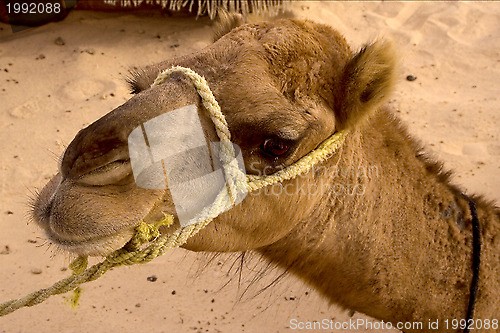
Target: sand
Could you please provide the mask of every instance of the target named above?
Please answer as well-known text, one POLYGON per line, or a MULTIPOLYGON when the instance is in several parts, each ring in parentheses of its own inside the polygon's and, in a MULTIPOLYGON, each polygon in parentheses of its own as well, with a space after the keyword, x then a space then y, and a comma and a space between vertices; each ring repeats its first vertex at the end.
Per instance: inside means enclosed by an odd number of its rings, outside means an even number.
MULTIPOLYGON (((63 21, 15 33, 5 23, 0 26, 0 302, 47 286, 68 275, 69 256, 45 245, 43 233, 27 220, 28 199, 36 189, 40 189, 57 170, 58 157, 79 130, 131 98, 123 79, 129 68, 196 51, 210 44, 211 33, 208 19, 162 17, 158 14, 111 14, 74 11, 63 21), (65 45, 55 42, 60 37, 65 45)), ((465 3, 374 2, 326 2, 294 3, 289 9, 295 16, 329 24, 339 29, 356 48, 375 38, 391 38, 399 49, 400 63, 398 88, 390 102, 413 134, 421 139, 431 153, 455 171, 454 181, 470 193, 482 193, 489 198, 500 202, 500 155, 498 98, 500 70, 500 3, 490 2, 465 3), (407 75, 414 75, 417 80, 407 81, 407 75)), ((0 319, 0 332, 285 332, 290 331, 291 320, 308 321, 330 319, 343 322, 353 314, 329 304, 313 290, 292 276, 286 275, 268 289, 258 292, 282 274, 281 270, 269 270, 261 280, 259 275, 265 265, 256 258, 243 266, 240 283, 237 256, 219 256, 207 265, 208 257, 178 249, 146 265, 116 269, 95 282, 85 285, 80 306, 72 310, 65 302, 66 296, 56 296, 36 307, 24 309, 0 319)), ((367 318, 357 312, 351 319, 367 318)))

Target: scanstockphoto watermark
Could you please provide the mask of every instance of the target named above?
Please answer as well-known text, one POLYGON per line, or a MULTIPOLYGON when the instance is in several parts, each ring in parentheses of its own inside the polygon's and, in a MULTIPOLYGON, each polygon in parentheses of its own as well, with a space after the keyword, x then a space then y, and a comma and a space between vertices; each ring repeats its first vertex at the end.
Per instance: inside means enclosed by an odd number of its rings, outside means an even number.
POLYGON ((327 194, 341 197, 363 195, 371 181, 379 176, 378 166, 354 165, 344 168, 329 164, 317 165, 310 170, 291 179, 249 193, 247 187, 247 171, 256 176, 269 176, 282 171, 286 174, 287 170, 269 166, 259 169, 259 165, 251 165, 248 171, 243 159, 243 153, 238 145, 228 142, 207 142, 201 123, 196 105, 191 104, 159 115, 140 124, 128 135, 128 144, 131 167, 136 184, 144 189, 169 189, 181 227, 196 222, 197 219, 208 214, 215 216, 230 209, 242 201, 248 195, 266 195, 315 198, 327 194))
POLYGON ((351 319, 344 321, 335 321, 331 319, 324 319, 317 321, 301 321, 295 318, 291 318, 289 324, 289 328, 293 330, 303 331, 312 330, 326 330, 330 331, 355 330, 387 330, 396 329, 401 331, 420 330, 424 329, 429 330, 463 330, 467 328, 470 330, 498 330, 500 327, 499 319, 495 318, 479 319, 480 318, 472 319, 430 319, 426 321, 402 322, 398 322, 394 323, 382 321, 377 321, 361 318, 355 319, 351 319))
MULTIPOLYGON (((357 196, 364 195, 369 185, 374 179, 379 177, 379 169, 377 165, 360 165, 351 167, 348 169, 343 169, 337 166, 330 167, 324 165, 316 167, 308 173, 298 175, 296 178, 290 181, 281 183, 249 193, 250 196, 258 196, 264 193, 268 195, 283 196, 292 196, 299 195, 311 198, 327 193, 334 196, 357 196), (319 177, 311 176, 311 171, 319 177)), ((267 170, 256 171, 258 175, 268 175, 267 170)))
POLYGON ((424 328, 424 323, 420 322, 398 322, 394 324, 390 322, 380 321, 375 321, 362 318, 355 319, 351 319, 344 321, 336 321, 326 318, 319 321, 301 321, 295 318, 291 318, 289 324, 289 328, 293 330, 302 330, 306 331, 311 330, 329 330, 327 331, 336 330, 385 330, 396 329, 405 331, 408 330, 420 330, 424 328))
POLYGON ((196 105, 192 104, 162 114, 144 122, 130 133, 128 139, 129 156, 135 182, 139 187, 147 189, 169 189, 179 222, 183 227, 196 222, 199 217, 210 215, 215 216, 229 209, 243 200, 247 193, 246 187, 241 189, 230 185, 226 180, 225 169, 231 169, 232 174, 236 177, 245 177, 245 170, 241 150, 238 146, 227 142, 211 142, 207 144, 198 114, 196 105))
MULTIPOLYGON (((379 169, 378 165, 372 165, 360 164, 358 165, 353 165, 348 168, 344 168, 337 166, 318 165, 314 167, 313 171, 318 175, 328 174, 330 178, 343 179, 373 179, 379 177, 379 169)), ((280 171, 284 168, 277 168, 276 170, 274 166, 266 166, 260 170, 259 166, 260 162, 254 162, 249 165, 247 171, 259 176, 267 176, 280 171)))

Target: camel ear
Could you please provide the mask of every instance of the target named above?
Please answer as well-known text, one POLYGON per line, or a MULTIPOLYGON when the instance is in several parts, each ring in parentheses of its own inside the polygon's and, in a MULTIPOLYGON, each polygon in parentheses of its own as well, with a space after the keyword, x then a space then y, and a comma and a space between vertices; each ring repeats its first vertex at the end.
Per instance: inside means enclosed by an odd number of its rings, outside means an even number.
POLYGON ((217 15, 217 19, 214 25, 213 30, 214 34, 213 39, 214 42, 221 38, 223 36, 228 33, 233 29, 246 23, 246 21, 242 14, 234 13, 230 13, 224 10, 219 10, 217 15))
POLYGON ((393 90, 396 60, 391 42, 383 41, 377 41, 372 44, 364 46, 347 64, 344 70, 341 86, 342 93, 336 111, 338 129, 350 128, 359 124, 373 114, 382 103, 385 101, 393 90))

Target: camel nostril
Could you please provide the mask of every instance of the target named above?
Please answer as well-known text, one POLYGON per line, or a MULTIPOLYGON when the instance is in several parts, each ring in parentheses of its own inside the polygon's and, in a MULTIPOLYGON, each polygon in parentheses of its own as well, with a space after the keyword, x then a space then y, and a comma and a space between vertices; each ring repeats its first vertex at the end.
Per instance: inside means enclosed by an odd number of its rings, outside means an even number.
POLYGON ((93 139, 88 137, 80 141, 78 135, 73 141, 65 152, 61 166, 61 172, 65 178, 71 178, 75 179, 90 172, 115 161, 122 160, 128 160, 128 150, 127 146, 123 141, 116 138, 101 140, 99 138, 93 139))
POLYGON ((116 160, 96 168, 86 173, 78 178, 77 182, 85 185, 96 186, 100 186, 116 184, 131 176, 132 172, 131 164, 129 160, 116 160))
POLYGON ((129 159, 128 152, 128 145, 127 140, 129 131, 125 125, 121 127, 116 124, 114 118, 117 116, 112 112, 80 131, 79 131, 65 151, 61 162, 60 169, 63 178, 77 180, 82 176, 90 172, 115 161, 129 159))

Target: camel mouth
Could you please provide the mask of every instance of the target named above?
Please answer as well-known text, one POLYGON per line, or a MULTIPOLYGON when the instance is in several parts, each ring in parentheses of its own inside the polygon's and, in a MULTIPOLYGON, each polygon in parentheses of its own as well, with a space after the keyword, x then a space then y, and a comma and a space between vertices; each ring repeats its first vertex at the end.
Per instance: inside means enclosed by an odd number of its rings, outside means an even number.
POLYGON ((44 187, 33 201, 30 214, 33 221, 44 231, 47 241, 58 249, 79 255, 98 256, 105 256, 122 247, 131 239, 139 222, 145 215, 139 214, 135 216, 122 216, 112 213, 106 215, 98 214, 96 210, 85 213, 85 206, 88 202, 84 200, 75 202, 71 202, 70 198, 77 199, 82 198, 80 192, 76 195, 69 196, 62 187, 63 179, 61 175, 57 174, 44 187), (122 223, 116 223, 117 218, 122 223))

